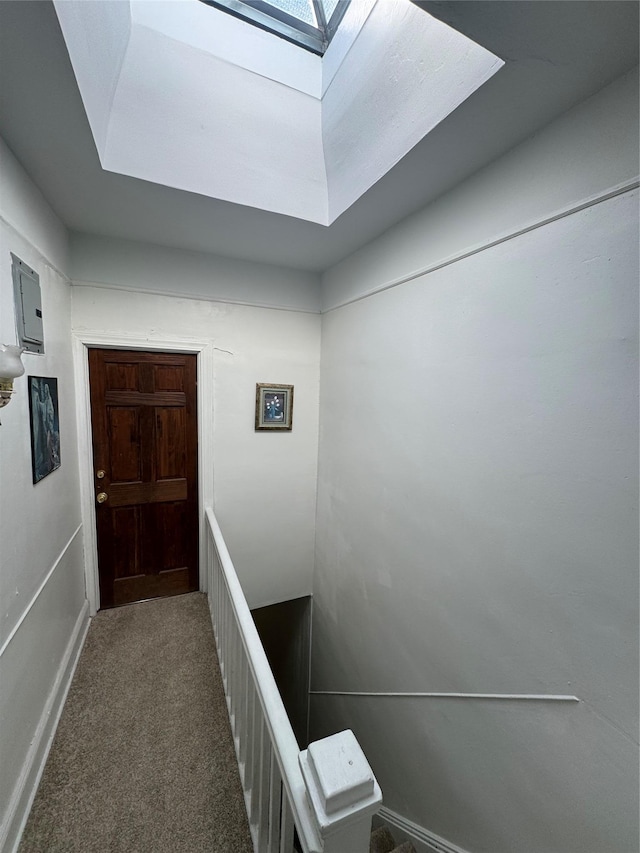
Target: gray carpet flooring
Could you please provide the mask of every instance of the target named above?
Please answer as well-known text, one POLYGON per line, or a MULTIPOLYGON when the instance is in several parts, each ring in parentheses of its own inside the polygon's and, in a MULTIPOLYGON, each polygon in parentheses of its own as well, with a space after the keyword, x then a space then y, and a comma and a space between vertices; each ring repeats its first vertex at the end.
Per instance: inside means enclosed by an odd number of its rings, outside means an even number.
POLYGON ((18 853, 201 853, 251 853, 252 847, 205 596, 195 593, 100 612, 92 622, 18 853))

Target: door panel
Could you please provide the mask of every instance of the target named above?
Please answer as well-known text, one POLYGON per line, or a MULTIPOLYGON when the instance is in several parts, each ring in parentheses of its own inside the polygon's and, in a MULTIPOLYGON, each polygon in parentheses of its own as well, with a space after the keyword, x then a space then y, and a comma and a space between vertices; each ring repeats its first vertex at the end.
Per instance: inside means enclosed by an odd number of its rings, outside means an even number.
POLYGON ((155 449, 156 477, 157 481, 186 477, 186 460, 183 443, 179 440, 185 430, 185 410, 174 408, 156 408, 156 419, 157 439, 155 449))
POLYGON ((109 431, 108 437, 111 466, 111 483, 118 482, 139 481, 142 475, 141 468, 140 439, 140 412, 134 408, 110 406, 107 419, 109 431), (126 452, 122 451, 126 447, 126 452))
POLYGON ((135 391, 137 388, 137 381, 138 373, 136 364, 117 363, 105 364, 107 387, 114 390, 130 390, 135 391))
POLYGON ((136 576, 140 573, 139 567, 141 563, 140 554, 140 527, 141 521, 139 508, 134 506, 119 508, 112 511, 113 558, 113 568, 114 578, 117 579, 136 576))
POLYGON ((196 356, 92 349, 89 353, 101 608, 143 599, 192 591, 198 588, 197 424, 196 417, 196 356), (98 502, 99 493, 106 495, 103 503, 98 502))

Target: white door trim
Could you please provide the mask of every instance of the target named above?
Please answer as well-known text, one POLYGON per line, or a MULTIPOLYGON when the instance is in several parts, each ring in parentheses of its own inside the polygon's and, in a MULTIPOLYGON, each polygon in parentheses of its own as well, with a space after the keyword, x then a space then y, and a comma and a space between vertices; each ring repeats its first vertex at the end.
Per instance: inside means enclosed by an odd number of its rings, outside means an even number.
POLYGON ((72 334, 77 416, 81 508, 84 534, 86 593, 92 617, 100 608, 95 504, 88 357, 88 347, 190 353, 197 354, 198 468, 199 558, 199 582, 201 591, 206 592, 204 512, 207 506, 213 506, 213 432, 212 428, 213 398, 213 346, 210 340, 175 337, 151 338, 82 330, 72 334))

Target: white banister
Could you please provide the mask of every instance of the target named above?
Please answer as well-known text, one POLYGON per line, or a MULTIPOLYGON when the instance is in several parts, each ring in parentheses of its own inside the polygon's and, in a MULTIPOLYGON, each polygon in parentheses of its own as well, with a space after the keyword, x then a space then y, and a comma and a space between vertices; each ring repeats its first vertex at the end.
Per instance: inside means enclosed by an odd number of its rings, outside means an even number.
POLYGON ((209 605, 254 848, 257 853, 293 853, 296 832, 303 853, 368 853, 371 816, 381 806, 382 798, 379 786, 353 733, 345 731, 311 744, 306 751, 300 751, 219 526, 212 509, 206 508, 207 543, 205 551, 209 605))

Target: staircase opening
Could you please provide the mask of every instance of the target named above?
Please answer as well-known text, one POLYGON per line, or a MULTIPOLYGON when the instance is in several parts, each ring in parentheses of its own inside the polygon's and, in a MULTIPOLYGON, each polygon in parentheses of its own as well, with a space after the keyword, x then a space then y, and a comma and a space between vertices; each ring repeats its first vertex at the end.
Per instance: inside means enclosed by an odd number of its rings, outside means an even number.
POLYGON ((251 610, 251 613, 300 749, 304 749, 308 744, 308 699, 310 668, 311 609, 312 601, 310 595, 251 610))

